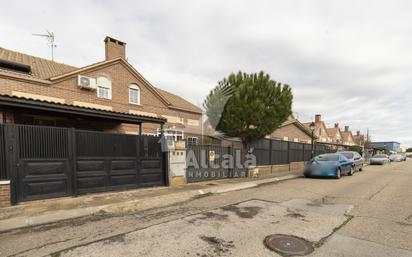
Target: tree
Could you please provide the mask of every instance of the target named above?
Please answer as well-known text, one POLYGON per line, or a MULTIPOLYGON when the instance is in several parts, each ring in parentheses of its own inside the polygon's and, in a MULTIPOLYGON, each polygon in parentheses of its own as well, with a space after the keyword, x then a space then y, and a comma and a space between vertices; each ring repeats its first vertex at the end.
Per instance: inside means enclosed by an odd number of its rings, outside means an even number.
POLYGON ((351 145, 353 146, 349 146, 348 149, 350 151, 354 151, 360 153, 362 153, 362 149, 363 150, 361 146, 355 145, 351 145))
POLYGON ((406 152, 412 152, 412 148, 408 148, 407 147, 406 152))
POLYGON ((217 86, 210 92, 203 105, 206 111, 210 124, 217 130, 230 137, 239 137, 242 141, 245 148, 254 140, 261 139, 275 130, 286 120, 291 113, 292 100, 293 96, 289 86, 272 80, 269 75, 262 72, 258 73, 248 74, 240 72, 236 74, 232 73, 226 78, 219 82, 217 86))

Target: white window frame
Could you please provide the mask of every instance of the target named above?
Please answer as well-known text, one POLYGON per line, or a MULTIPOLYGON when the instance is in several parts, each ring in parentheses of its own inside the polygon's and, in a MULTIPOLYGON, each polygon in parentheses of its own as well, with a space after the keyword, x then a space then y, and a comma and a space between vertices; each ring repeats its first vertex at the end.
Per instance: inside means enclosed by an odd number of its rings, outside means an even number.
POLYGON ((197 145, 198 143, 198 137, 187 137, 187 144, 190 145, 197 145))
POLYGON ((103 76, 99 76, 101 77, 98 77, 96 81, 97 81, 97 93, 96 93, 98 98, 108 99, 111 100, 112 98, 112 88, 111 81, 105 77, 103 76), (100 94, 100 88, 107 89, 108 91, 107 97, 100 94))
POLYGON ((132 104, 136 105, 140 105, 140 96, 141 94, 140 87, 135 84, 131 84, 133 85, 130 85, 128 90, 129 94, 129 103, 132 104), (133 102, 131 97, 131 93, 132 91, 136 91, 137 93, 137 102, 133 102))
MULTIPOLYGON (((173 141, 183 140, 184 138, 184 134, 183 130, 175 129, 164 129, 164 135, 166 138, 167 139, 173 141)), ((157 128, 157 136, 159 136, 161 135, 161 131, 160 128, 157 128)))

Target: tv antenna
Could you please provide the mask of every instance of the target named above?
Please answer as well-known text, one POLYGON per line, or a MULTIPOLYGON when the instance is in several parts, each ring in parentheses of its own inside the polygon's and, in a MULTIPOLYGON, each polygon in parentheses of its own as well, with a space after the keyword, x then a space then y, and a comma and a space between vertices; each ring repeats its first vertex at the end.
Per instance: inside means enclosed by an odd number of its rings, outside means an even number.
POLYGON ((38 34, 34 33, 31 35, 36 36, 44 37, 46 38, 51 49, 52 61, 54 61, 54 48, 58 47, 57 46, 54 42, 55 40, 55 36, 53 32, 48 32, 50 31, 46 30, 47 34, 38 34))

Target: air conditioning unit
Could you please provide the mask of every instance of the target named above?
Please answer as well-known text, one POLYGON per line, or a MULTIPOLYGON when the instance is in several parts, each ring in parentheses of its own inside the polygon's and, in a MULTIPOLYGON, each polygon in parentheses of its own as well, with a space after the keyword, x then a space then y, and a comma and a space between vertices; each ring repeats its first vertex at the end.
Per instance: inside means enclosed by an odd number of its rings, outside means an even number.
POLYGON ((81 88, 85 89, 96 90, 97 88, 96 79, 80 75, 78 77, 78 86, 81 88))

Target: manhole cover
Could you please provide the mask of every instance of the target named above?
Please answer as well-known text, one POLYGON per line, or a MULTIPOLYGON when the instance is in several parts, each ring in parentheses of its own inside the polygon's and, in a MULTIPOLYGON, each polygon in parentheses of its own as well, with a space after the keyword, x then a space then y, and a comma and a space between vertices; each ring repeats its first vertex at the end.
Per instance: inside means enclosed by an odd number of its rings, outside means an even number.
POLYGON ((306 255, 314 251, 314 249, 311 243, 303 239, 296 237, 287 235, 276 234, 270 235, 265 238, 265 245, 270 249, 279 253, 285 254, 291 256, 301 256, 306 255))

